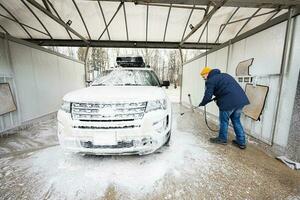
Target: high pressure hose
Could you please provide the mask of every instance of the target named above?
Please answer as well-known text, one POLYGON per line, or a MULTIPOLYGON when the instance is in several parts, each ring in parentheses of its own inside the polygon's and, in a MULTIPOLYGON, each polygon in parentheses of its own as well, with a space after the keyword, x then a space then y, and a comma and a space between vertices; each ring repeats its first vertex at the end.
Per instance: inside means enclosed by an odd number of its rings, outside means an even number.
POLYGON ((204 106, 204 116, 206 125, 208 129, 214 132, 219 132, 219 130, 216 130, 210 127, 208 123, 207 116, 206 106, 204 106))
MULTIPOLYGON (((216 130, 210 127, 208 123, 207 117, 207 113, 206 106, 204 106, 204 115, 205 123, 208 129, 214 132, 218 132, 220 130, 216 130)), ((194 112, 194 109, 198 107, 192 105, 191 96, 192 95, 188 94, 189 101, 191 108, 192 112, 194 112)), ((181 116, 185 114, 183 111, 182 113, 180 113, 181 116)))

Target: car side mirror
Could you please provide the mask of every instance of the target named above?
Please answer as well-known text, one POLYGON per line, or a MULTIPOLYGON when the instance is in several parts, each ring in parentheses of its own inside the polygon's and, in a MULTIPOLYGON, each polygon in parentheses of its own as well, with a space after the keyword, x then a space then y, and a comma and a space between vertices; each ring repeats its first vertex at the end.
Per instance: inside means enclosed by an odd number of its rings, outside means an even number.
POLYGON ((160 85, 163 87, 164 86, 168 88, 170 85, 170 81, 162 81, 164 82, 160 85))
POLYGON ((93 81, 89 80, 87 80, 86 83, 87 86, 90 86, 93 81))

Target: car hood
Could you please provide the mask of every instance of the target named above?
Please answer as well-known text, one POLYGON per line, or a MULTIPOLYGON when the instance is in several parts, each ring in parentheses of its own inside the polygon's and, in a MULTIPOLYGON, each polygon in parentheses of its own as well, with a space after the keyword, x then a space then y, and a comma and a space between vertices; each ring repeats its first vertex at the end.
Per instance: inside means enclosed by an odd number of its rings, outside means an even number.
POLYGON ((92 87, 85 88, 78 90, 73 91, 65 95, 63 99, 64 101, 73 102, 118 102, 122 101, 129 102, 136 102, 154 100, 160 99, 167 98, 167 96, 163 88, 151 86, 90 86, 92 87))

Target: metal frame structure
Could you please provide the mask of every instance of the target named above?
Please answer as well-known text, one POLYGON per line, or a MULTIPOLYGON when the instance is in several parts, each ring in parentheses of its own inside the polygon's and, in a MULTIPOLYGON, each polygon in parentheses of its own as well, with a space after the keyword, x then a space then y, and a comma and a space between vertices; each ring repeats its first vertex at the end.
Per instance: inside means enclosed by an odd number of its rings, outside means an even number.
POLYGON ((35 13, 24 0, 21 0, 21 1, 27 8, 37 20, 41 25, 47 33, 51 40, 52 38, 53 40, 53 38, 50 33, 47 29, 45 25, 43 23, 35 13))
POLYGON ((170 14, 172 8, 172 4, 171 3, 168 11, 168 13, 166 23, 164 32, 163 41, 164 42, 165 42, 166 34, 169 20, 170 14))
POLYGON ((78 6, 75 1, 76 0, 72 0, 73 3, 81 19, 86 31, 88 35, 89 40, 91 40, 91 37, 88 29, 84 19, 83 18, 78 6))
POLYGON ((220 30, 216 40, 215 39, 215 43, 218 42, 221 35, 225 29, 226 27, 230 22, 233 17, 237 12, 240 8, 241 7, 237 7, 232 14, 228 19, 227 22, 223 25, 225 26, 222 26, 223 24, 220 26, 220 30))
MULTIPOLYGON (((48 0, 45 0, 48 6, 48 3, 52 9, 55 13, 58 18, 62 21, 63 21, 60 16, 59 14, 52 3, 48 0)), ((66 27, 65 29, 66 31, 69 36, 70 39, 72 40, 73 39, 68 29, 66 27)), ((52 13, 50 8, 49 7, 49 12, 52 13)))
MULTIPOLYGON (((102 40, 93 40, 89 41, 89 47, 105 47, 110 48, 108 47, 117 48, 152 48, 173 49, 178 49, 178 43, 176 42, 164 42, 140 41, 122 41, 102 40)), ((63 46, 84 47, 87 45, 81 40, 63 40, 55 39, 51 40, 45 39, 25 39, 23 40, 37 44, 41 46, 63 46)), ((189 43, 185 42, 181 47, 183 49, 210 49, 218 47, 221 44, 217 43, 189 43)))
MULTIPOLYGON (((103 9, 101 5, 100 1, 98 1, 98 5, 101 12, 101 14, 103 18, 105 26, 106 27, 108 27, 106 19, 104 14, 103 9)), ((111 40, 110 34, 108 29, 107 28, 107 32, 109 40, 111 40)), ((125 7, 124 10, 124 17, 126 17, 125 11, 125 7)))
POLYGON ((183 40, 184 36, 185 36, 186 30, 190 21, 190 20, 195 8, 195 5, 194 5, 190 12, 189 16, 184 29, 184 32, 183 32, 181 40, 183 40))
MULTIPOLYGON (((110 20, 107 22, 103 9, 100 2, 106 0, 88 0, 90 1, 97 1, 105 26, 97 41, 92 39, 84 18, 75 0, 72 1, 86 31, 87 37, 80 34, 65 23, 53 5, 50 0, 42 0, 40 4, 35 0, 20 0, 28 9, 45 30, 45 32, 25 24, 18 20, 1 2, 0 5, 12 18, 0 14, 0 16, 19 24, 20 27, 26 32, 30 39, 26 38, 26 40, 40 45, 59 46, 77 46, 120 47, 133 48, 137 47, 150 48, 180 48, 184 49, 188 48, 195 49, 206 49, 217 48, 220 44, 218 43, 221 36, 227 26, 238 22, 245 21, 245 22, 233 39, 238 38, 240 34, 252 19, 261 16, 274 13, 266 22, 272 21, 282 8, 286 8, 292 5, 300 5, 300 2, 296 2, 292 0, 274 2, 270 0, 212 0, 188 0, 184 1, 180 0, 151 0, 150 2, 147 0, 109 0, 115 2, 119 2, 119 5, 110 20), (125 2, 132 2, 138 5, 142 5, 146 6, 146 30, 145 41, 134 41, 130 40, 125 2), (208 29, 209 21, 214 14, 223 6, 235 6, 237 7, 225 23, 220 26, 218 35, 214 43, 205 44, 200 42, 204 32, 208 29), (154 6, 159 7, 165 7, 169 8, 165 24, 162 41, 149 41, 149 9, 154 6), (172 8, 177 8, 190 10, 182 35, 180 42, 167 42, 166 37, 168 33, 168 29, 170 17, 170 13, 172 12, 172 8), (50 32, 42 21, 35 13, 30 6, 34 7, 46 15, 65 28, 71 40, 53 38, 50 32), (109 27, 123 6, 124 19, 126 31, 126 41, 120 41, 112 40, 109 30, 109 27), (251 16, 233 21, 232 20, 234 16, 238 11, 240 7, 247 7, 258 8, 251 16), (191 27, 191 31, 188 32, 188 27, 193 14, 195 10, 200 10, 205 12, 203 18, 196 25, 191 27), (45 39, 33 38, 27 29, 29 28, 49 37, 49 39, 45 39), (191 43, 192 42, 187 43, 188 39, 203 26, 203 29, 197 42, 191 43), (275 8, 274 10, 259 14, 256 14, 263 8, 275 8), (107 32, 108 36, 108 40, 101 40, 102 36, 107 32), (75 35, 81 40, 73 39, 70 33, 75 35)), ((1 26, 4 32, 8 33, 5 27, 1 26)))
MULTIPOLYGON (((212 10, 207 13, 203 18, 191 31, 180 43, 180 46, 182 46, 196 31, 205 23, 210 20, 210 19, 214 14, 219 9, 225 4, 227 0, 221 0, 221 2, 220 2, 214 6, 212 10)), ((208 8, 207 10, 209 10, 208 8)))
POLYGON ((51 18, 58 23, 67 29, 81 39, 88 44, 89 44, 88 40, 84 39, 86 38, 84 37, 69 26, 62 21, 62 20, 55 16, 50 12, 34 0, 26 0, 39 10, 41 11, 49 17, 51 18))
POLYGON ((13 19, 14 19, 26 33, 31 39, 32 37, 31 35, 22 24, 21 22, 20 24, 20 21, 6 8, 1 2, 0 5, 13 19))
MULTIPOLYGON (((236 37, 228 41, 223 43, 216 47, 208 51, 197 56, 196 57, 185 62, 184 64, 186 64, 205 56, 208 54, 212 53, 230 45, 237 42, 242 40, 253 35, 269 28, 283 22, 288 20, 290 18, 289 13, 285 13, 281 15, 260 25, 244 33, 243 33, 236 37)), ((294 11, 292 13, 292 17, 294 17, 300 15, 300 9, 298 8, 299 9, 294 9, 294 11)))
POLYGON ((261 9, 262 8, 258 8, 251 16, 251 17, 247 19, 247 20, 236 34, 235 37, 237 37, 242 31, 251 20, 251 18, 252 20, 255 15, 256 17, 256 15, 261 9))
POLYGON ((119 11, 123 5, 125 3, 121 2, 118 7, 114 14, 107 25, 106 26, 105 28, 99 37, 98 40, 100 40, 103 35, 108 29, 108 28, 119 11))
POLYGON ((127 16, 126 11, 125 4, 123 4, 124 19, 125 20, 126 34, 127 41, 129 41, 128 25, 127 20, 127 16))
MULTIPOLYGON (((35 28, 28 25, 20 22, 21 25, 28 28, 40 33, 44 35, 49 36, 48 34, 35 28)), ((16 23, 18 23, 16 20, 1 14, 0 13, 0 17, 6 18, 7 19, 16 23)))
MULTIPOLYGON (((279 1, 269 0, 230 0, 223 6, 232 7, 238 7, 259 8, 276 8, 287 9, 291 6, 300 6, 300 1, 290 0, 279 1)), ((213 0, 215 1, 207 0, 172 0, 172 4, 181 5, 186 5, 184 6, 191 5, 202 6, 206 6, 211 2, 220 2, 220 0, 213 0)), ((170 4, 170 0, 150 0, 151 4, 170 4)), ((131 2, 136 4, 149 3, 149 0, 122 0, 124 2, 131 2)), ((121 0, 110 0, 108 1, 113 1, 118 2, 121 0)), ((88 0, 91 1, 100 1, 98 0, 88 0)))

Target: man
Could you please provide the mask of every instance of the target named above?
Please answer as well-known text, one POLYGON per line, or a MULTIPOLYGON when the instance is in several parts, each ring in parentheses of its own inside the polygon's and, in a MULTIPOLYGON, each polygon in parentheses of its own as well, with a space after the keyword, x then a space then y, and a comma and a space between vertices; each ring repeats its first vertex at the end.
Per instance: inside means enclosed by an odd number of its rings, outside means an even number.
POLYGON ((240 119, 243 107, 250 103, 244 91, 243 90, 233 77, 225 73, 221 73, 219 69, 211 69, 210 67, 206 67, 201 71, 201 75, 205 80, 205 85, 206 87, 204 96, 199 106, 204 106, 211 101, 213 96, 215 96, 213 100, 215 100, 217 105, 219 108, 219 124, 220 122, 219 136, 215 138, 210 138, 210 142, 220 144, 227 144, 228 127, 229 123, 229 119, 231 119, 235 134, 236 134, 236 140, 233 140, 232 143, 242 149, 246 149, 246 143, 245 134, 240 119))

